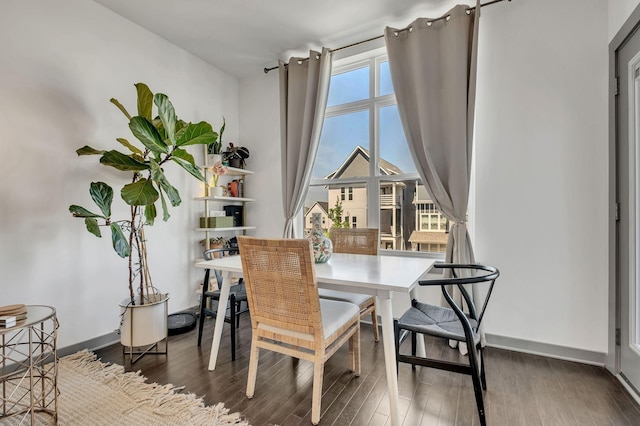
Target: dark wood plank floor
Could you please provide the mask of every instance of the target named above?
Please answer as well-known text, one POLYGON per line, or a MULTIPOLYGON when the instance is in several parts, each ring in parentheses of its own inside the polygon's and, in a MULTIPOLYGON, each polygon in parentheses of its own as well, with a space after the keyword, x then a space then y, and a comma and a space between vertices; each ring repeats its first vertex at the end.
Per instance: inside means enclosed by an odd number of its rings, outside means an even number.
MULTIPOLYGON (((311 363, 261 350, 255 396, 250 401, 245 394, 251 331, 249 317, 244 315, 238 333, 237 360, 231 362, 229 325, 225 324, 217 369, 211 372, 207 370, 214 320, 206 319, 202 348, 197 348, 197 330, 169 338, 169 355, 147 355, 131 367, 119 344, 95 352, 103 361, 124 365, 128 371, 140 371, 152 382, 173 384, 202 397, 207 404, 222 402, 232 411, 239 411, 253 426, 270 425, 310 425, 312 372, 311 363)), ((613 376, 603 368, 491 348, 486 348, 487 391, 484 395, 488 425, 640 425, 640 409, 613 376)), ((347 347, 340 349, 326 365, 323 388, 321 425, 390 425, 382 344, 373 342, 371 325, 362 324, 362 375, 356 379, 348 370, 347 347)), ((470 376, 418 367, 413 372, 409 365, 401 364, 399 372, 400 406, 404 425, 479 425, 470 376)), ((460 356, 439 339, 427 339, 427 350, 449 360, 460 356)))

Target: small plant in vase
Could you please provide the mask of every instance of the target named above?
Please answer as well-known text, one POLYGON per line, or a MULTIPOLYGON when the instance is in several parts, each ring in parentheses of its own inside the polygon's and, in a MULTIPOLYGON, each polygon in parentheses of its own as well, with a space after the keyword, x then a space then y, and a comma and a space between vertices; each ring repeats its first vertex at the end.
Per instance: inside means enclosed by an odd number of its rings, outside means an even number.
POLYGON ((223 116, 223 123, 219 131, 213 141, 207 144, 208 164, 214 164, 219 161, 222 161, 222 139, 226 124, 225 118, 223 116))
POLYGON ((212 181, 213 185, 210 188, 210 196, 223 196, 223 188, 218 185, 219 177, 226 174, 228 170, 226 166, 223 166, 221 162, 219 161, 214 164, 212 171, 212 181))
POLYGON ((245 168, 245 159, 249 158, 250 153, 248 149, 244 147, 236 146, 230 142, 227 149, 223 154, 225 161, 227 161, 230 167, 239 168, 245 168))

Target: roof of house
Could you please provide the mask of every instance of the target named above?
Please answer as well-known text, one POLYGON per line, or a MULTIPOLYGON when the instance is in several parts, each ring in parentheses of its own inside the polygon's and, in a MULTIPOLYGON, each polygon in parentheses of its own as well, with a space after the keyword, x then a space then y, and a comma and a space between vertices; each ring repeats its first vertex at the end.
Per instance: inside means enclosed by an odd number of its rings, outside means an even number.
POLYGON ((422 231, 414 230, 411 234, 409 238, 409 242, 415 243, 447 244, 449 234, 444 232, 430 231, 422 231))
MULTIPOLYGON (((368 176, 369 174, 368 164, 370 160, 370 152, 358 144, 354 149, 340 166, 334 171, 325 177, 325 179, 330 179, 360 176, 368 176)), ((381 158, 379 162, 379 167, 381 175, 395 175, 403 173, 397 166, 381 158)))

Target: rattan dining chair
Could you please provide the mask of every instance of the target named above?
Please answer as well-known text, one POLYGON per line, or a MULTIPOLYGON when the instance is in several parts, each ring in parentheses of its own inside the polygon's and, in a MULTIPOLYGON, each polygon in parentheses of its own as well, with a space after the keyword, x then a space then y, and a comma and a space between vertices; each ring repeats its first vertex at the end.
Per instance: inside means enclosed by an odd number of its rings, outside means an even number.
POLYGON ((403 314, 400 319, 394 321, 396 354, 397 362, 411 363, 414 370, 416 365, 446 370, 471 375, 481 426, 485 426, 486 422, 482 391, 486 389, 485 369, 480 334, 480 326, 496 280, 501 273, 495 268, 490 266, 475 264, 435 264, 433 268, 450 270, 454 278, 446 278, 418 281, 420 286, 440 286, 443 294, 450 308, 422 303, 414 299, 411 308, 403 314), (468 350, 468 363, 462 363, 429 357, 429 358, 416 357, 416 334, 430 335, 466 343, 468 350), (481 308, 479 312, 464 285, 475 286, 483 283, 489 286, 481 308), (464 313, 450 294, 448 287, 457 287, 461 292, 470 313, 464 313), (399 353, 400 346, 407 334, 411 334, 411 356, 399 353))
POLYGON ((260 349, 266 349, 297 358, 314 362, 311 420, 313 424, 318 424, 320 420, 323 375, 325 362, 345 343, 349 342, 350 369, 359 377, 360 371, 360 343, 359 310, 357 306, 350 303, 319 298, 311 242, 306 239, 261 239, 253 237, 242 236, 238 238, 244 276, 252 322, 252 338, 246 395, 251 399, 254 395, 260 349))
MULTIPOLYGON (((378 229, 374 228, 330 228, 330 235, 334 253, 343 253, 373 255, 377 255, 379 242, 378 239, 378 229)), ((375 341, 379 342, 379 337, 378 320, 376 308, 376 297, 370 295, 325 289, 319 289, 319 294, 321 298, 345 301, 359 305, 361 318, 371 314, 371 317, 375 341)))

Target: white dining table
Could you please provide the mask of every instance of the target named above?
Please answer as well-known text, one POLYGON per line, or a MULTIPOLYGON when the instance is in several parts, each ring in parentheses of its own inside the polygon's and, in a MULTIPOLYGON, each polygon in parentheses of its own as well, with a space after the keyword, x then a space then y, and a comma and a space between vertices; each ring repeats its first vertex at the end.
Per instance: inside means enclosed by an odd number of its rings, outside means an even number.
MULTIPOLYGON (((435 260, 422 257, 417 257, 382 255, 363 255, 334 253, 328 263, 315 264, 318 287, 367 294, 377 296, 378 311, 381 319, 383 342, 391 421, 392 425, 400 425, 400 420, 393 321, 392 302, 393 293, 402 293, 414 299, 418 281, 432 268, 435 260)), ((196 267, 220 270, 223 278, 220 294, 208 369, 215 369, 220 344, 225 313, 230 290, 232 277, 241 277, 243 272, 240 256, 230 256, 209 260, 196 261, 196 267)), ((423 344, 418 347, 419 354, 424 351, 424 340, 418 339, 423 344)))

